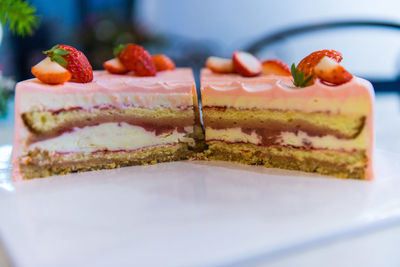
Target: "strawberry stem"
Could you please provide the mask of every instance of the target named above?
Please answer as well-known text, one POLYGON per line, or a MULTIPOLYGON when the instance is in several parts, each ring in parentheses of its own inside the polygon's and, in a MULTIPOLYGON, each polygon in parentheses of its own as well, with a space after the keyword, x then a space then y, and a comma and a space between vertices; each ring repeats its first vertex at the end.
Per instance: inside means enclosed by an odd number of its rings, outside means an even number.
POLYGON ((58 44, 54 46, 49 50, 45 51, 43 51, 43 54, 47 55, 51 60, 59 64, 64 67, 66 67, 68 63, 67 62, 63 57, 64 56, 69 54, 70 52, 64 49, 60 48, 58 48, 59 46, 58 44))
POLYGON ((119 44, 118 46, 113 49, 113 53, 115 57, 119 57, 118 56, 121 52, 123 50, 126 48, 126 44, 119 44))

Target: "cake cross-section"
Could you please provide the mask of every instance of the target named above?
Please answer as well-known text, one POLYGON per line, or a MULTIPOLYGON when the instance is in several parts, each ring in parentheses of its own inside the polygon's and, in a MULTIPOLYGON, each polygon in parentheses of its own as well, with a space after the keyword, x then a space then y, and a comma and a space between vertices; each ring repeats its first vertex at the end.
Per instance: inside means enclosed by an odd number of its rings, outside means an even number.
POLYGON ((246 164, 311 172, 344 178, 372 179, 373 175, 372 161, 373 139, 373 105, 374 93, 372 85, 366 80, 351 75, 346 77, 340 76, 340 84, 334 84, 339 78, 331 74, 339 68, 336 61, 332 62, 328 58, 324 65, 315 67, 314 74, 320 67, 323 77, 333 78, 329 83, 312 75, 307 81, 304 75, 294 74, 295 82, 291 76, 279 75, 268 75, 252 77, 244 77, 235 73, 216 73, 207 68, 201 71, 202 110, 206 142, 208 148, 205 152, 206 157, 211 160, 235 161, 246 164), (298 86, 293 85, 297 82, 298 86))
POLYGON ((88 83, 79 83, 67 82, 56 86, 43 83, 37 79, 31 79, 18 83, 16 88, 15 131, 13 158, 14 180, 25 179, 83 171, 114 168, 124 166, 149 164, 190 158, 195 153, 197 137, 201 135, 197 108, 197 100, 193 75, 191 69, 179 68, 174 70, 162 71, 151 77, 141 77, 130 75, 116 75, 101 71, 95 71, 93 81, 88 83))

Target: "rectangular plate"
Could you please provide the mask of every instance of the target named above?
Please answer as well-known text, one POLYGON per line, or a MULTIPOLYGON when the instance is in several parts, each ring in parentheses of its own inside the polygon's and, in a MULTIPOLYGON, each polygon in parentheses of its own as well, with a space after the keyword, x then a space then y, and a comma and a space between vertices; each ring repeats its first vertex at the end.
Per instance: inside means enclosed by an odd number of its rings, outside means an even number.
POLYGON ((394 222, 400 224, 400 155, 376 150, 375 156, 376 179, 372 182, 321 177, 317 175, 221 162, 177 162, 84 173, 21 182, 13 185, 9 179, 9 170, 2 169, 0 184, 0 230, 1 238, 13 262, 19 266, 111 266, 131 265, 182 266, 195 265, 245 263, 252 259, 265 259, 304 246, 311 246, 319 242, 394 222))

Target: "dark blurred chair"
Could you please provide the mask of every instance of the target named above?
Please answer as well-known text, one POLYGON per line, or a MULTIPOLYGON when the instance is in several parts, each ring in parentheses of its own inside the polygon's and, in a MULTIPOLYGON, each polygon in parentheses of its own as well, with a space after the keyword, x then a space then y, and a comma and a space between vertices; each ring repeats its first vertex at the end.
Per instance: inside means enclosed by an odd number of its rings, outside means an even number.
MULTIPOLYGON (((295 36, 313 32, 321 31, 325 31, 331 29, 343 28, 358 27, 383 28, 387 29, 400 30, 400 24, 396 23, 387 22, 379 21, 365 21, 358 20, 354 21, 340 21, 319 23, 299 26, 297 26, 276 32, 265 36, 259 39, 247 46, 244 50, 245 50, 253 54, 258 54, 262 50, 266 49, 273 44, 286 40, 295 36)), ((376 92, 389 91, 394 91, 399 92, 400 84, 400 77, 399 73, 394 80, 382 80, 376 81, 372 80, 376 92)))

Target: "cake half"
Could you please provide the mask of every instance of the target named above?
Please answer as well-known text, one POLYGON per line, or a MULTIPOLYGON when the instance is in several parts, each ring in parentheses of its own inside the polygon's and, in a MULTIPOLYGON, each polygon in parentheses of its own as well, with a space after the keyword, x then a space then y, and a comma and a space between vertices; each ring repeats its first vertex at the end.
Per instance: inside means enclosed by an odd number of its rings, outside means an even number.
POLYGON ((93 81, 89 83, 73 83, 69 82, 59 85, 46 85, 35 78, 18 83, 16 88, 15 131, 13 158, 13 179, 18 180, 77 172, 156 163, 191 158, 201 147, 202 132, 199 123, 195 85, 191 69, 179 68, 174 70, 158 72, 156 77, 136 77, 132 75, 118 75, 110 74, 105 71, 95 71, 93 81))
POLYGON ((373 137, 373 103, 374 93, 371 83, 355 76, 348 82, 335 86, 324 84, 318 78, 313 85, 302 88, 294 86, 291 77, 274 75, 251 77, 243 77, 237 74, 219 74, 203 68, 201 75, 202 109, 206 143, 208 148, 205 152, 208 159, 232 161, 254 165, 312 172, 344 178, 369 179, 373 178, 372 161, 373 137))

